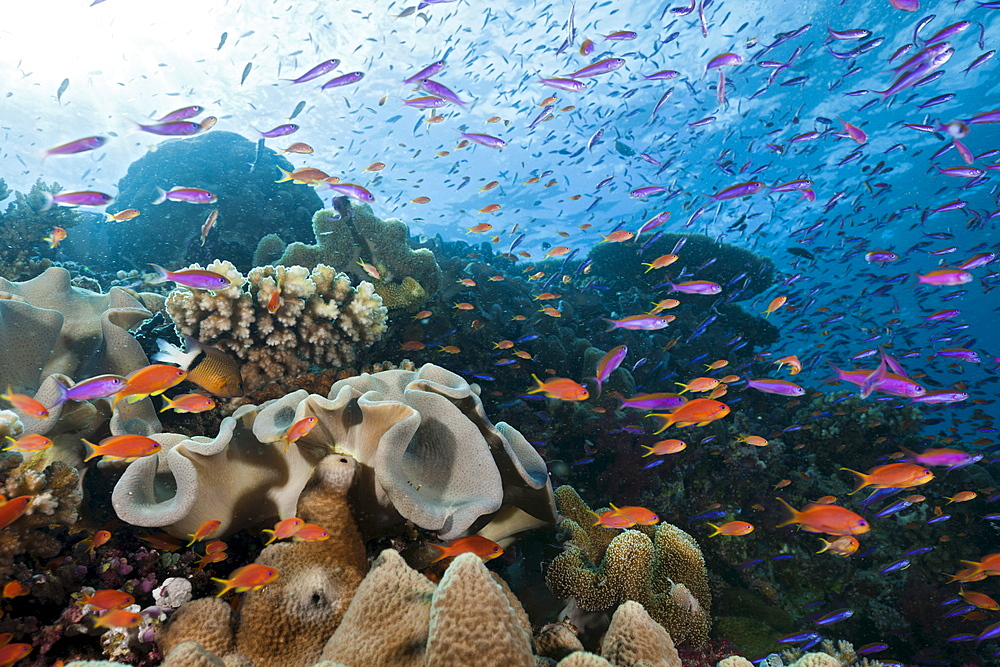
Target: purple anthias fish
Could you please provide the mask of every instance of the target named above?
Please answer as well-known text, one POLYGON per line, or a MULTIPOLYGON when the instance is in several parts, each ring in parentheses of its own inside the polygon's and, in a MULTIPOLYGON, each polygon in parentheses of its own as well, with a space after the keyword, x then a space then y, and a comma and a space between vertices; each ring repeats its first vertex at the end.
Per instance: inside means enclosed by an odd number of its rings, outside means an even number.
POLYGON ((609 58, 590 64, 567 76, 572 79, 584 78, 609 73, 623 67, 626 61, 621 58, 609 58))
POLYGON ((763 183, 758 181, 749 181, 734 185, 724 189, 717 193, 709 196, 715 201, 721 201, 753 195, 762 191, 767 186, 763 183))
POLYGON ((621 404, 618 409, 629 408, 639 410, 670 410, 678 407, 686 403, 688 399, 678 394, 670 393, 643 393, 629 398, 619 397, 621 404))
POLYGON ((408 78, 403 81, 404 84, 413 84, 430 78, 445 68, 447 64, 445 60, 439 60, 429 65, 421 70, 416 74, 408 78))
POLYGON ((197 105, 191 105, 171 112, 158 119, 157 122, 163 123, 164 122, 179 121, 194 117, 200 114, 204 111, 204 107, 197 105))
POLYGON ((66 155, 89 151, 104 145, 107 141, 106 137, 96 136, 92 136, 66 143, 46 151, 46 156, 51 155, 66 155))
POLYGON ((642 77, 646 80, 667 80, 675 78, 681 74, 677 71, 673 70, 663 70, 650 75, 644 76, 642 77))
POLYGON ((669 220, 671 215, 670 211, 665 211, 655 215, 642 225, 636 233, 635 241, 637 242, 640 235, 646 231, 650 231, 660 226, 669 220))
POLYGON ((855 613, 850 609, 841 609, 830 613, 829 613, 819 618, 814 621, 816 625, 825 626, 851 617, 855 613))
POLYGON ((168 191, 161 188, 157 187, 158 195, 156 199, 152 202, 155 205, 160 204, 166 201, 184 202, 196 204, 203 204, 216 203, 217 197, 213 192, 198 188, 175 187, 168 191))
POLYGON ((507 143, 503 140, 495 136, 484 134, 460 132, 461 136, 466 139, 475 143, 494 149, 503 149, 507 147, 507 143))
POLYGON ((312 68, 302 75, 294 79, 284 79, 292 84, 303 83, 314 79, 336 69, 342 62, 338 59, 329 59, 312 68))
POLYGON ((860 395, 862 399, 868 398, 875 389, 885 379, 888 368, 884 352, 883 357, 878 367, 870 374, 864 378, 859 386, 860 390, 860 395))
POLYGON ((446 105, 447 101, 441 98, 434 96, 423 96, 419 97, 403 100, 403 104, 412 108, 423 109, 427 109, 440 108, 446 105))
POLYGON ((138 124, 139 129, 146 132, 163 136, 188 136, 196 134, 202 131, 202 125, 193 121, 179 120, 147 125, 138 124))
POLYGON ((263 132, 259 132, 261 137, 266 138, 273 138, 290 135, 299 130, 298 124, 288 123, 276 127, 270 130, 263 132))
POLYGON ((42 209, 44 211, 50 209, 53 205, 70 206, 102 206, 107 205, 113 202, 114 198, 107 194, 95 191, 80 191, 76 192, 66 192, 53 195, 44 191, 45 203, 42 209))
POLYGON ((611 373, 619 367, 628 353, 628 347, 621 345, 612 349, 604 355, 597 365, 595 375, 592 379, 597 383, 597 396, 600 396, 603 382, 607 380, 611 373))
POLYGON ((997 254, 993 252, 988 252, 984 253, 980 253, 959 264, 958 268, 962 270, 967 271, 987 265, 996 259, 997 254))
POLYGON ((666 191, 666 188, 661 186, 648 186, 635 189, 629 192, 629 197, 634 198, 642 198, 662 193, 666 191))
POLYGON ((69 387, 57 382, 57 387, 59 394, 54 405, 59 405, 68 400, 79 401, 85 401, 108 397, 116 393, 124 387, 126 382, 123 376, 107 374, 94 377, 84 380, 69 387))
POLYGON ((359 71, 344 74, 328 81, 321 86, 321 90, 328 90, 334 88, 353 84, 358 82, 364 78, 364 73, 359 71))
POLYGON ((540 78, 539 81, 547 86, 566 91, 573 92, 581 92, 587 89, 587 83, 571 78, 540 78))
POLYGON ((711 59, 706 67, 706 72, 712 69, 725 66, 739 65, 743 63, 743 59, 739 54, 733 53, 725 53, 711 59))
MULTIPOLYGON (((926 389, 911 379, 900 374, 887 372, 882 380, 875 385, 875 390, 895 396, 906 398, 914 398, 926 394, 926 389)), ((862 383, 871 374, 872 370, 847 371, 839 368, 831 363, 831 368, 834 372, 837 380, 848 382, 860 387, 862 383)))
POLYGON ((913 403, 942 404, 947 404, 961 402, 965 401, 969 399, 969 394, 965 392, 954 390, 941 390, 939 391, 929 391, 922 395, 912 398, 913 403))
POLYGON ((648 315, 636 315, 616 320, 605 318, 601 318, 609 324, 607 331, 621 328, 632 330, 658 330, 667 327, 674 318, 672 317, 663 317, 648 315))
POLYGON ((374 195, 362 186, 356 184, 346 183, 338 183, 334 184, 328 183, 326 187, 340 194, 363 202, 370 203, 375 201, 374 195))
POLYGON ((628 41, 636 39, 637 33, 633 31, 618 31, 604 36, 604 40, 621 41, 628 41))
POLYGON ((667 282, 671 288, 671 292, 675 291, 687 294, 713 295, 718 294, 722 291, 721 285, 710 281, 689 281, 675 284, 668 279, 667 282))
POLYGON ((226 288, 231 284, 230 280, 224 276, 211 271, 194 269, 171 272, 158 265, 150 263, 159 275, 149 282, 155 283, 171 281, 183 286, 196 289, 213 290, 226 288))
POLYGON ((798 385, 787 381, 765 378, 750 379, 746 382, 748 387, 756 389, 761 392, 786 396, 800 396, 805 394, 805 389, 798 385))
POLYGON ((967 466, 982 459, 982 454, 971 454, 957 449, 943 448, 927 450, 921 453, 917 453, 899 445, 900 450, 916 463, 927 466, 935 466, 951 468, 967 466))
POLYGON ((453 91, 444 85, 429 79, 425 79, 418 82, 419 87, 431 95, 439 97, 463 108, 467 108, 470 104, 463 100, 453 91))
POLYGON ((936 351, 933 356, 949 358, 971 363, 980 363, 981 359, 976 351, 964 348, 951 348, 936 351))

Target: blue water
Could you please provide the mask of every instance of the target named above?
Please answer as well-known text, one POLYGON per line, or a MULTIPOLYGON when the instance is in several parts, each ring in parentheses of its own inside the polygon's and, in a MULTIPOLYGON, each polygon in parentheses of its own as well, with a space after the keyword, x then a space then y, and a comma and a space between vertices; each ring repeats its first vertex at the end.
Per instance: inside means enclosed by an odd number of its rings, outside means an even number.
MULTIPOLYGON (((974 156, 981 178, 945 176, 938 170, 966 166, 956 147, 936 156, 952 139, 944 125, 1000 108, 1000 75, 995 58, 965 72, 976 59, 1000 46, 1000 9, 972 0, 922 3, 917 12, 902 12, 883 0, 832 2, 711 2, 688 13, 685 5, 642 1, 440 3, 416 10, 407 2, 133 2, 64 2, 7 5, 0 31, 0 67, 6 74, 0 99, 0 175, 13 190, 27 191, 37 179, 73 190, 114 191, 131 163, 169 139, 138 131, 135 125, 194 103, 219 119, 216 127, 258 141, 260 131, 294 121, 297 133, 265 142, 277 151, 299 140, 316 148, 312 155, 286 155, 296 167, 316 167, 371 191, 375 214, 407 221, 412 235, 470 240, 464 229, 486 221, 493 229, 473 238, 503 253, 519 234, 530 261, 554 245, 585 251, 616 229, 633 230, 662 210, 672 214, 663 231, 700 233, 772 258, 778 273, 773 288, 741 304, 757 314, 777 295, 789 302, 771 318, 782 338, 764 354, 800 356, 805 370, 791 380, 812 389, 829 390, 827 362, 850 368, 850 357, 884 344, 932 389, 963 389, 970 397, 961 404, 920 407, 929 421, 923 431, 968 443, 984 437, 995 447, 997 371, 1000 366, 996 261, 972 270, 973 280, 961 286, 918 286, 916 276, 980 253, 1000 252, 999 124, 972 124, 959 140, 974 156), (972 23, 948 39, 955 52, 931 80, 882 99, 899 74, 893 71, 940 29, 964 20, 972 23), (401 99, 419 94, 401 81, 441 58, 449 64, 437 79, 471 104, 423 112, 403 106, 401 99), (610 57, 626 59, 622 69, 589 78, 585 92, 561 92, 538 82, 610 57), (329 57, 343 61, 335 73, 364 72, 361 82, 328 91, 318 90, 325 77, 295 86, 286 82, 329 57), (762 191, 747 197, 714 202, 709 195, 751 179, 772 186, 799 179, 812 180, 813 202, 793 192, 762 191), (102 149, 42 159, 47 149, 91 134, 110 138, 102 149), (718 70, 704 71, 709 60, 727 51, 741 55, 742 64, 725 67, 725 102, 718 99, 718 70), (501 151, 474 144, 458 149, 461 131, 494 135, 508 144, 501 151), (936 350, 955 347, 975 350, 982 361, 971 363, 933 356, 936 350), (900 258, 882 267, 863 258, 869 250, 893 250, 900 258), (947 307, 962 311, 950 321, 926 326, 923 317, 947 307), (828 41, 828 29, 871 31, 860 39, 828 41), (558 95, 550 117, 529 128, 549 95, 558 95), (843 120, 866 132, 864 144, 845 136, 843 120), (645 186, 662 186, 665 192, 640 199, 628 194, 645 186), (956 211, 927 213, 956 199, 967 203, 956 211), (661 69, 680 73, 671 80, 643 80, 661 69), (634 40, 606 40, 604 34, 635 30, 634 40), (674 90, 655 115, 651 111, 668 89, 674 90), (581 42, 595 42, 594 52, 581 56, 581 42), (890 64, 889 58, 907 44, 913 48, 890 64), (793 143, 791 138, 811 132, 818 137, 793 143), (813 260, 789 252, 789 248, 806 249, 813 260), (476 212, 490 204, 502 205, 495 213, 476 212), (483 193, 480 188, 495 179, 501 185, 483 193), (380 171, 366 171, 374 161, 387 165, 380 171)), ((127 222, 108 232, 112 249, 116 235, 129 233, 127 222)), ((859 366, 873 369, 879 357, 872 355, 859 366)), ((69 241, 60 260, 74 260, 69 241)), ((326 204, 337 193, 320 192, 326 204)))

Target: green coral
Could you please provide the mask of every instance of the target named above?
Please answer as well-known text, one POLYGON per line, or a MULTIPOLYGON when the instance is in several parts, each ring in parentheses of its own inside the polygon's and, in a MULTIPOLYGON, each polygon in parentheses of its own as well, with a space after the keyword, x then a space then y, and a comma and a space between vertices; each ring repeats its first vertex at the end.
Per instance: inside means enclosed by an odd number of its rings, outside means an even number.
POLYGON ((254 265, 273 264, 311 268, 320 263, 335 267, 362 280, 373 279, 358 262, 370 263, 378 272, 380 277, 374 280, 375 292, 381 295, 387 308, 412 308, 437 291, 441 283, 441 271, 432 252, 425 249, 413 249, 407 244, 408 230, 406 224, 396 219, 383 220, 374 215, 370 206, 338 197, 333 209, 320 210, 313 217, 312 225, 317 242, 311 246, 297 241, 286 246, 273 234, 261 239, 254 257, 254 265))
MULTIPOLYGON (((5 242, 0 245, 0 276, 16 281, 28 280, 40 274, 52 264, 49 258, 53 253, 42 239, 50 234, 55 226, 69 229, 79 222, 79 213, 73 209, 55 206, 45 211, 46 199, 45 193, 58 193, 63 189, 57 184, 48 185, 39 180, 32 187, 29 193, 14 192, 15 198, 0 215, 0 226, 3 230, 5 242)), ((6 199, 11 192, 4 181, 0 178, 0 201, 6 199)))
POLYGON ((625 530, 604 528, 595 524, 593 513, 572 487, 562 486, 554 491, 560 514, 566 518, 559 527, 568 535, 563 552, 553 560, 546 575, 546 584, 557 597, 574 597, 582 610, 597 611, 613 608, 628 600, 639 602, 654 620, 661 624, 677 643, 686 641, 695 646, 703 645, 709 637, 711 597, 704 558, 695 540, 684 531, 668 523, 625 530))

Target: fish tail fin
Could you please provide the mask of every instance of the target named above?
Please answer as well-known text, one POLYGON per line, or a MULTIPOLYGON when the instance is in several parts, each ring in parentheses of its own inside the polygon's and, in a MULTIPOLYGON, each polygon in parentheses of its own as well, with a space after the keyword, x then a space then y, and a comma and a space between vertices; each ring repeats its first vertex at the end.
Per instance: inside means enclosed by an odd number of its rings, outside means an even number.
POLYGON ((191 547, 197 540, 197 539, 193 534, 192 536, 192 540, 185 546, 187 547, 191 547))
POLYGON ((641 445, 641 446, 648 451, 646 453, 641 456, 643 457, 647 457, 653 454, 654 452, 654 447, 649 446, 645 445, 641 445))
POLYGON ((857 485, 848 495, 852 495, 868 485, 868 475, 843 467, 838 469, 847 471, 857 477, 857 485))
POLYGON ((606 333, 612 331, 618 328, 618 323, 611 319, 606 318, 602 318, 604 321, 609 323, 606 333))
POLYGON ((445 559, 450 555, 446 547, 442 545, 433 543, 429 543, 427 544, 437 550, 437 556, 430 562, 433 564, 445 559))
POLYGON ((179 366, 183 370, 188 371, 195 360, 201 352, 200 346, 190 344, 196 339, 185 336, 185 344, 189 350, 185 351, 168 341, 161 339, 157 340, 159 351, 152 356, 153 361, 179 366))
POLYGON ((88 462, 92 459, 102 455, 99 446, 83 438, 80 439, 84 444, 89 446, 92 450, 90 454, 86 458, 85 456, 84 462, 88 462))
POLYGON ((62 404, 68 400, 68 394, 69 388, 61 382, 56 381, 56 385, 58 393, 58 395, 54 403, 51 407, 53 408, 58 406, 62 404))
POLYGON ((273 543, 277 538, 276 531, 269 529, 265 529, 261 531, 264 533, 269 533, 271 536, 269 540, 264 545, 267 546, 273 543))
POLYGON ((538 378, 536 374, 531 374, 532 379, 537 383, 537 387, 533 388, 526 393, 533 394, 543 392, 545 391, 545 386, 543 382, 538 378))
POLYGON ((153 283, 165 282, 170 280, 167 270, 161 266, 153 263, 148 264, 153 267, 157 274, 156 278, 149 282, 153 283))
POLYGON ((911 450, 901 445, 897 445, 898 449, 904 453, 907 456, 914 460, 917 460, 918 454, 911 450))
POLYGON ((676 417, 671 413, 662 413, 658 414, 651 414, 646 416, 658 419, 660 422, 660 428, 654 432, 654 435, 661 433, 676 422, 676 417))
POLYGON ((284 175, 280 180, 275 181, 275 183, 280 183, 288 181, 293 179, 292 173, 279 167, 279 171, 284 175))
POLYGON ((228 580, 216 578, 212 577, 211 580, 219 583, 224 585, 223 589, 215 597, 220 597, 230 590, 232 589, 232 583, 228 580))
POLYGON ((167 195, 167 191, 157 186, 156 188, 157 192, 157 197, 152 203, 153 205, 157 205, 162 203, 166 201, 167 195))
POLYGON ((679 394, 683 394, 684 393, 688 390, 688 386, 686 384, 678 382, 673 383, 684 388, 683 390, 679 392, 679 394))
POLYGON ((620 511, 620 508, 616 507, 614 504, 609 502, 609 506, 612 510, 616 512, 620 511))
POLYGON ((611 396, 617 400, 620 404, 616 407, 616 411, 620 411, 625 405, 624 396, 619 392, 614 391, 609 392, 609 396, 611 396))
POLYGON ((829 550, 832 543, 822 538, 819 538, 822 543, 823 543, 823 547, 818 551, 814 553, 818 554, 823 553, 829 550))
POLYGON ((602 392, 602 384, 601 380, 597 377, 591 377, 585 379, 592 380, 596 384, 597 390, 595 398, 600 396, 602 392))
POLYGON ((711 527, 714 531, 714 532, 707 537, 711 538, 714 537, 718 535, 722 532, 718 526, 712 523, 708 522, 707 525, 711 527))
POLYGON ((779 528, 798 523, 801 515, 801 513, 781 498, 779 497, 775 497, 781 504, 786 513, 786 517, 782 519, 781 523, 778 524, 774 527, 779 528))
POLYGON ((43 191, 44 202, 43 206, 41 210, 43 212, 51 209, 54 204, 54 196, 50 193, 46 191, 43 191))
POLYGON ((163 396, 164 404, 162 408, 158 411, 161 413, 171 409, 171 408, 175 407, 175 403, 167 396, 163 396))

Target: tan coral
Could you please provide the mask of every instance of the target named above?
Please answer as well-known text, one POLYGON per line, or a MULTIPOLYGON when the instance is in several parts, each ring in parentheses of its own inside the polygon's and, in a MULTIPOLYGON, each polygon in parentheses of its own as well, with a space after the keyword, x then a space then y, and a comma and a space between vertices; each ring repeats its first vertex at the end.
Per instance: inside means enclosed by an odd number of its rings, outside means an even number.
POLYGON ((805 654, 788 667, 843 667, 842 663, 836 658, 826 653, 818 652, 805 654))
POLYGON ((156 631, 156 643, 163 652, 169 654, 177 647, 187 642, 195 642, 206 650, 218 656, 226 655, 232 652, 235 646, 234 632, 236 619, 229 604, 217 597, 210 597, 187 602, 171 615, 168 622, 158 627, 156 631))
POLYGON ((559 661, 556 667, 611 667, 611 663, 604 658, 591 653, 581 651, 573 653, 559 661))
POLYGON ((537 655, 559 660, 574 652, 583 651, 584 648, 578 636, 577 629, 567 622, 558 622, 543 626, 534 639, 535 651, 537 655))
POLYGON ((189 641, 180 644, 173 648, 166 656, 160 667, 226 667, 226 663, 214 653, 207 650, 197 642, 189 641))
POLYGON ((426 249, 411 249, 407 243, 408 229, 404 223, 395 219, 382 220, 375 215, 369 205, 336 198, 333 209, 319 210, 313 217, 313 229, 317 240, 315 244, 291 243, 280 252, 280 239, 273 235, 262 238, 254 257, 262 264, 267 263, 312 267, 321 263, 336 267, 366 281, 370 276, 358 265, 359 260, 374 265, 381 274, 374 288, 385 300, 385 305, 390 308, 408 307, 415 305, 438 290, 441 282, 441 271, 432 252, 426 249))
POLYGON ((675 648, 671 637, 663 627, 654 621, 640 604, 630 600, 620 605, 613 615, 611 623, 601 643, 601 655, 616 667, 627 667, 640 664, 646 667, 682 667, 681 661, 675 648))
POLYGON ((348 276, 320 263, 310 270, 299 266, 257 266, 245 277, 229 262, 216 260, 207 268, 228 277, 233 284, 214 293, 179 288, 171 292, 166 301, 167 311, 183 333, 231 354, 241 361, 244 384, 251 391, 275 378, 303 374, 313 365, 322 369, 348 366, 354 361, 357 348, 377 341, 386 329, 387 310, 371 284, 364 281, 354 288, 348 276), (275 313, 269 312, 268 306, 272 295, 281 288, 275 313))
POLYGON ((382 552, 372 565, 372 569, 359 587, 340 625, 330 638, 320 658, 352 665, 379 665, 385 667, 418 667, 423 664, 429 624, 431 599, 435 586, 422 575, 410 568, 396 550, 387 549, 382 552))
POLYGON ((735 655, 725 658, 718 662, 716 667, 754 667, 752 662, 741 656, 735 655))
POLYGON ((546 574, 546 583, 558 597, 574 597, 582 610, 597 611, 613 608, 626 600, 634 600, 640 603, 654 620, 664 627, 676 643, 687 642, 696 646, 706 643, 710 626, 711 596, 704 559, 694 539, 675 526, 665 523, 655 526, 641 526, 631 530, 608 529, 594 525, 589 508, 569 486, 555 490, 560 511, 566 518, 560 526, 568 536, 563 552, 553 560, 546 574))

